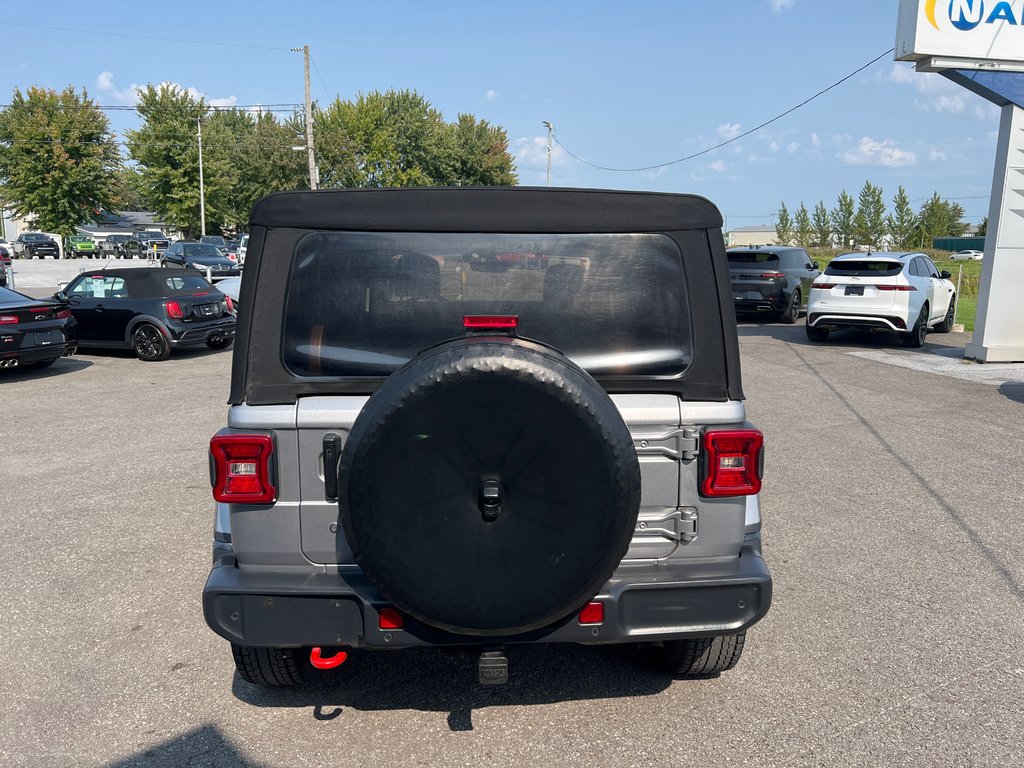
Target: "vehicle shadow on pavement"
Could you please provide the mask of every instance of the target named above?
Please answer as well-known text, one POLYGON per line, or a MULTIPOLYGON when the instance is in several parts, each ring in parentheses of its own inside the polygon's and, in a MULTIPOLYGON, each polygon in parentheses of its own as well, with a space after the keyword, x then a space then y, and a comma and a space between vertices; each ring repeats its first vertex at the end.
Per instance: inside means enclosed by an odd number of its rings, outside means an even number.
POLYGON ((54 364, 47 368, 41 369, 25 368, 19 367, 0 370, 0 383, 9 382, 16 382, 32 380, 39 380, 69 374, 83 370, 92 366, 93 362, 73 357, 59 358, 54 364))
POLYGON ((1019 403, 1024 404, 1024 381, 1008 381, 999 386, 999 392, 1012 401, 1019 403))
POLYGON ((215 726, 205 726, 122 759, 106 764, 107 768, 140 768, 144 766, 209 766, 239 768, 263 768, 270 763, 255 762, 243 757, 215 726))
POLYGON ((445 652, 438 649, 411 649, 387 652, 356 651, 345 665, 317 682, 303 687, 275 689, 249 684, 236 674, 231 689, 239 700, 258 707, 312 707, 316 720, 332 720, 343 715, 346 708, 365 711, 410 710, 447 713, 450 731, 473 731, 472 711, 492 706, 541 705, 569 701, 657 695, 669 687, 673 678, 659 669, 632 644, 595 647, 556 644, 511 646, 505 650, 509 661, 509 683, 497 686, 481 686, 477 681, 477 654, 470 652, 445 652))
POLYGON ((917 348, 904 347, 896 334, 877 332, 841 331, 832 333, 825 342, 812 342, 807 338, 803 321, 793 325, 747 323, 739 322, 737 334, 741 337, 758 337, 771 338, 791 344, 816 348, 849 348, 890 350, 913 354, 943 354, 952 355, 958 351, 962 356, 964 345, 953 342, 945 341, 945 334, 927 334, 923 347, 917 348))

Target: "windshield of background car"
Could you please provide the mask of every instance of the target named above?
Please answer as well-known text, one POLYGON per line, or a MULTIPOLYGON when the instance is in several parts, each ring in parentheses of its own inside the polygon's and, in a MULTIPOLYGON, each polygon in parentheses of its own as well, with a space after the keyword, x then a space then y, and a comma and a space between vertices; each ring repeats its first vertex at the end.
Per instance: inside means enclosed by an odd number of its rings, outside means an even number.
POLYGON ((900 274, 903 269, 903 262, 888 260, 866 260, 836 260, 827 265, 825 271, 825 275, 867 277, 890 277, 900 274))
POLYGON ((49 240, 48 236, 41 234, 26 234, 22 236, 25 242, 44 242, 49 240))
POLYGON ((779 258, 777 254, 762 252, 728 252, 727 254, 730 267, 736 266, 757 265, 777 269, 779 265, 779 258))
POLYGON ((209 258, 217 258, 222 256, 221 252, 213 245, 202 243, 197 243, 193 244, 183 244, 184 255, 188 257, 209 258))
POLYGON ((677 375, 691 361, 692 345, 687 292, 680 250, 668 236, 648 234, 585 234, 529 235, 457 233, 387 233, 322 232, 307 235, 296 245, 287 288, 282 355, 286 366, 298 376, 360 376, 389 374, 429 346, 465 335, 463 317, 474 315, 518 315, 517 335, 553 346, 594 375, 677 375))

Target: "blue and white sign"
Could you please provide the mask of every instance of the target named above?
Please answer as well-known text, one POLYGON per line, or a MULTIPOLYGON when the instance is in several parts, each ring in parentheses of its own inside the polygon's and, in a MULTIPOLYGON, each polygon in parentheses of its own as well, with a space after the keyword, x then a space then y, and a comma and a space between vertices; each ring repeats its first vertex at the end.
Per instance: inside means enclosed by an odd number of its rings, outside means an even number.
POLYGON ((897 31, 896 56, 898 60, 918 61, 920 69, 976 68, 993 70, 1019 71, 1024 69, 1024 0, 901 0, 897 31))

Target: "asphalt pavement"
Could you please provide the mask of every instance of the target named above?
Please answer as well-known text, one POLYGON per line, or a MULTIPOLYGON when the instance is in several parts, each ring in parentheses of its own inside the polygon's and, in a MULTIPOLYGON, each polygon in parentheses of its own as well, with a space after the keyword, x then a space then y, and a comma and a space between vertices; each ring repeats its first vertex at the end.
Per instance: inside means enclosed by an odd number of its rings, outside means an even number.
POLYGON ((801 322, 798 326, 742 323, 741 341, 748 415, 766 433, 767 457, 763 499, 765 553, 775 580, 775 604, 766 619, 751 631, 741 664, 716 680, 676 681, 661 674, 631 647, 522 647, 509 650, 511 681, 506 687, 479 688, 473 658, 428 650, 355 654, 331 683, 300 690, 264 691, 237 678, 227 644, 204 625, 199 598, 209 568, 212 516, 206 457, 208 439, 224 422, 231 352, 177 352, 165 363, 142 363, 126 354, 76 355, 40 372, 0 371, 0 490, 0 571, 7 601, 0 641, 0 765, 220 766, 365 765, 496 766, 1008 766, 1024 764, 1024 551, 1018 538, 1024 513, 1019 477, 1024 455, 1024 365, 975 380, 942 374, 932 359, 955 360, 964 334, 932 335, 924 351, 907 351, 882 338, 833 336, 825 345, 808 343, 801 322))

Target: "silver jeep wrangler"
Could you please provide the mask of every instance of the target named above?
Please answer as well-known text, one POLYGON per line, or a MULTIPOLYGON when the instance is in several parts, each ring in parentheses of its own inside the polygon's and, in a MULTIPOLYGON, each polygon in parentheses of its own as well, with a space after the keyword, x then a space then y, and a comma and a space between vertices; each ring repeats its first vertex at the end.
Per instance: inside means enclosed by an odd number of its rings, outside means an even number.
POLYGON ((383 650, 416 646, 470 647, 478 651, 481 683, 503 683, 509 674, 503 647, 513 643, 633 643, 650 646, 677 677, 716 675, 738 663, 746 631, 770 609, 771 579, 760 550, 759 494, 763 465, 763 437, 745 418, 735 321, 719 211, 705 199, 687 195, 518 188, 453 188, 319 191, 273 194, 253 208, 226 426, 210 440, 210 463, 216 514, 213 566, 202 596, 206 623, 231 644, 239 674, 250 683, 296 685, 342 663, 352 648, 383 650))

